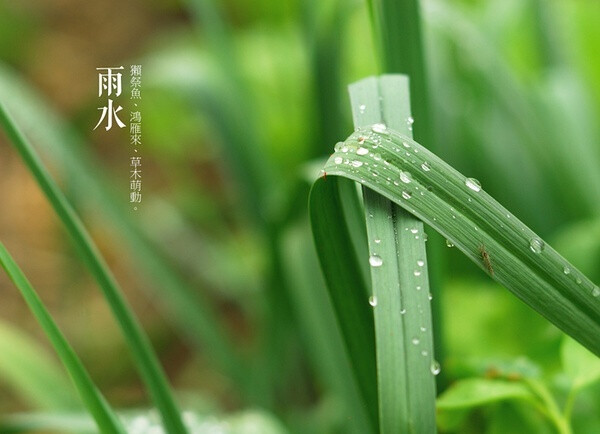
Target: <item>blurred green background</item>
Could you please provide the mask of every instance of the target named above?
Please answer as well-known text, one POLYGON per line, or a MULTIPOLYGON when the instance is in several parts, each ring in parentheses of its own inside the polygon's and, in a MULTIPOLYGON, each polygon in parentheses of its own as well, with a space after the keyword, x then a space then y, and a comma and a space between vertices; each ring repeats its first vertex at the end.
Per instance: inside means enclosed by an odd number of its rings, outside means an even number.
MULTIPOLYGON (((334 145, 352 132, 346 85, 377 72, 366 3, 353 0, 187 0, 137 0, 92 2, 20 0, 0 2, 0 97, 36 146, 87 225, 148 331, 182 403, 206 415, 224 415, 253 410, 274 426, 273 432, 350 432, 343 388, 344 358, 339 355, 339 335, 314 255, 306 209, 309 186, 334 145), (97 67, 142 64, 143 202, 136 213, 128 203, 129 138, 126 130, 92 131, 98 116, 97 67)), ((600 3, 595 0, 427 0, 422 2, 425 50, 434 126, 415 123, 415 129, 430 129, 435 139, 428 147, 462 173, 480 180, 484 188, 595 282, 600 280, 600 3)), ((144 408, 148 403, 121 337, 102 298, 44 197, 5 137, 0 134, 0 238, 13 253, 110 401, 120 408, 144 408)), ((434 319, 443 333, 442 388, 458 379, 473 376, 523 375, 543 379, 563 403, 568 389, 560 358, 562 334, 467 261, 456 249, 445 248, 441 285, 437 290, 442 315, 434 319)), ((57 399, 64 376, 53 353, 12 284, 0 274, 0 415, 29 411, 69 409, 71 399, 57 399), (58 382, 52 387, 32 373, 44 368, 58 382)), ((534 409, 508 401, 482 407, 440 427, 445 432, 503 432, 498 420, 513 416, 522 432, 552 432, 534 409)), ((574 432, 600 432, 600 386, 597 382, 583 391, 574 404, 574 432)))

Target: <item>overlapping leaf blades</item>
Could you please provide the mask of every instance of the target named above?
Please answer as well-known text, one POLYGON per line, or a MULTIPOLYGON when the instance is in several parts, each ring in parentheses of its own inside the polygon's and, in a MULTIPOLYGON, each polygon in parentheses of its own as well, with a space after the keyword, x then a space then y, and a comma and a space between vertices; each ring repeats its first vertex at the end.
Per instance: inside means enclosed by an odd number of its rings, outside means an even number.
MULTIPOLYGON (((375 127, 358 130, 337 147, 324 168, 328 178, 333 175, 341 176, 358 182, 393 201, 437 230, 474 262, 531 307, 596 354, 600 356, 600 289, 482 189, 477 181, 465 177, 413 140, 394 131, 375 127), (378 168, 374 168, 375 159, 379 160, 378 168), (360 147, 369 151, 357 153, 360 147)), ((326 208, 334 205, 335 190, 324 186, 329 179, 315 182, 311 196, 311 205, 316 214, 327 212, 326 208)))

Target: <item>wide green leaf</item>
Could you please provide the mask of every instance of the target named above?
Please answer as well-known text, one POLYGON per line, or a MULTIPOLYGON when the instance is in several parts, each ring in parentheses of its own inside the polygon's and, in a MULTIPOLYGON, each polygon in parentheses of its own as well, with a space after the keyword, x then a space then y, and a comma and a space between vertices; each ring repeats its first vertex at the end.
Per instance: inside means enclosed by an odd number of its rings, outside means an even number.
POLYGON ((507 210, 485 192, 477 180, 465 177, 412 139, 382 126, 358 129, 343 143, 337 146, 324 168, 328 177, 327 181, 320 179, 314 184, 311 198, 312 202, 322 207, 335 207, 333 191, 324 185, 336 175, 359 182, 396 203, 431 226, 451 242, 476 264, 527 304, 597 355, 600 355, 600 290, 597 286, 507 210), (368 150, 358 152, 359 147, 368 150), (409 176, 409 182, 403 182, 409 176))

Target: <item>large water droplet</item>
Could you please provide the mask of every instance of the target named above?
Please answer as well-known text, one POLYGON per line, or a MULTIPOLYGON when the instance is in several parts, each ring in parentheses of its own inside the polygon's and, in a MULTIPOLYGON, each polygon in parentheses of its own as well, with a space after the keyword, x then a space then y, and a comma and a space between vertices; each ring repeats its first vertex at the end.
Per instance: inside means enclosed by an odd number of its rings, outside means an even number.
POLYGON ((455 246, 454 245, 450 240, 446 240, 446 243, 447 247, 451 248, 455 246))
POLYGON ((353 160, 351 163, 352 166, 355 167, 359 167, 363 165, 363 162, 357 160, 353 160))
POLYGON ((358 156, 359 155, 365 155, 369 153, 368 149, 363 147, 359 147, 356 152, 358 156))
POLYGON ((430 370, 433 375, 436 376, 441 372, 441 367, 440 363, 435 360, 433 360, 430 366, 430 370))
POLYGON ((536 237, 537 238, 532 238, 530 241, 530 247, 531 251, 537 254, 541 253, 544 249, 545 247, 545 243, 541 239, 536 237))
POLYGON ((405 191, 402 192, 402 197, 407 200, 411 198, 412 197, 412 193, 405 191))
POLYGON ((409 172, 401 171, 400 174, 400 179, 402 182, 407 184, 411 182, 412 181, 412 177, 410 173, 409 172))
POLYGON ((336 152, 340 152, 342 149, 344 145, 344 143, 342 142, 337 142, 335 146, 334 147, 334 151, 336 152))
POLYGON ((422 162, 421 168, 425 171, 430 171, 431 169, 430 165, 426 162, 424 162, 423 164, 422 162))
POLYGON ((377 133, 384 133, 387 131, 387 127, 385 124, 381 123, 377 123, 372 126, 372 131, 376 132, 377 133))
POLYGON ((369 257, 369 262, 372 267, 380 267, 383 263, 383 259, 379 256, 374 254, 369 257))
POLYGON ((369 297, 369 304, 374 307, 377 306, 378 301, 376 296, 374 295, 373 295, 369 297))
POLYGON ((342 157, 335 157, 334 160, 335 164, 341 164, 343 160, 342 157))
POLYGON ((480 182, 476 179, 472 178, 466 178, 465 183, 467 187, 476 192, 478 192, 481 190, 481 186, 480 182))

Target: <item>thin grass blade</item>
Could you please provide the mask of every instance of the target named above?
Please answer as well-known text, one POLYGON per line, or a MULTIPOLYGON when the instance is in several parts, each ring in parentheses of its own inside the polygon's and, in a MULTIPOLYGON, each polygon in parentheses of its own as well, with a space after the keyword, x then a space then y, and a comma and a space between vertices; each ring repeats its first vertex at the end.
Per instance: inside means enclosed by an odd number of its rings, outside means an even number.
POLYGON ((36 180, 75 243, 81 257, 98 283, 127 341, 139 371, 162 418, 166 429, 173 433, 186 433, 181 417, 171 393, 166 377, 148 339, 124 297, 120 288, 90 236, 64 195, 55 183, 34 150, 12 120, 3 105, 0 103, 0 121, 11 141, 36 180))
POLYGON ((92 381, 88 373, 46 309, 36 292, 4 246, 0 242, 0 264, 21 293, 27 304, 48 337, 76 387, 86 407, 94 419, 101 432, 106 433, 125 433, 124 428, 116 415, 92 381))

